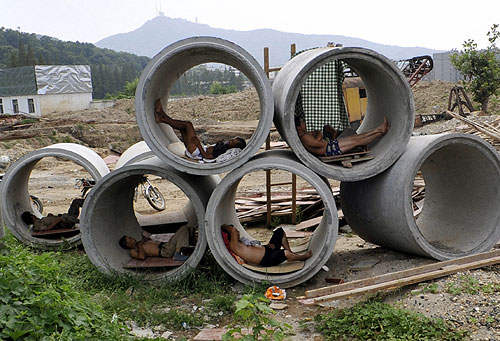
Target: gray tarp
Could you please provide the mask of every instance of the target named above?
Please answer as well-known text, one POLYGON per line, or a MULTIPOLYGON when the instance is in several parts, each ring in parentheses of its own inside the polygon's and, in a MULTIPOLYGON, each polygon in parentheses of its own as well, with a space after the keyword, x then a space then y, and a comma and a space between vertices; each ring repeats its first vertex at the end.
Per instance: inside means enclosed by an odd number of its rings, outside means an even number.
POLYGON ((36 92, 39 94, 52 94, 75 93, 85 93, 92 92, 92 87, 90 66, 86 65, 37 65, 35 68, 36 79, 38 91, 36 92))
POLYGON ((35 95, 37 91, 35 75, 33 66, 27 66, 25 67, 20 67, 4 69, 0 69, 0 97, 18 96, 29 95, 35 95))

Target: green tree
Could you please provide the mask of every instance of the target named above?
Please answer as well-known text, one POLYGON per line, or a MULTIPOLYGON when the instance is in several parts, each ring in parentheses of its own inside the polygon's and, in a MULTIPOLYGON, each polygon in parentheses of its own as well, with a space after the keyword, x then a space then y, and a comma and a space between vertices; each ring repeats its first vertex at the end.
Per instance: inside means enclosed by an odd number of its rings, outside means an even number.
POLYGON ((450 56, 451 63, 457 70, 463 74, 466 84, 467 89, 472 93, 473 99, 481 104, 481 110, 487 114, 489 98, 500 93, 500 61, 497 56, 500 50, 496 47, 496 43, 500 35, 498 31, 498 24, 494 24, 487 34, 490 45, 485 50, 478 50, 477 45, 474 40, 470 39, 463 43, 463 50, 450 56))

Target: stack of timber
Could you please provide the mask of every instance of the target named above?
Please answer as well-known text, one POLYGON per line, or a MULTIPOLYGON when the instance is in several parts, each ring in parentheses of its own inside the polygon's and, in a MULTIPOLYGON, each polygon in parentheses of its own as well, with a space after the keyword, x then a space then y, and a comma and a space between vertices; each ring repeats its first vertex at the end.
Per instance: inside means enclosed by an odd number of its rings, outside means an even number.
POLYGON ((28 117, 21 115, 10 115, 8 116, 0 116, 0 140, 7 140, 29 138, 35 136, 33 132, 25 130, 32 127, 32 123, 25 123, 28 122, 34 122, 39 120, 35 118, 28 117))
MULTIPOLYGON (((262 221, 266 220, 267 206, 267 197, 265 193, 261 192, 255 193, 239 193, 235 200, 235 206, 238 218, 242 223, 262 221)), ((303 217, 313 217, 322 216, 324 208, 323 202, 316 190, 311 188, 305 188, 301 189, 297 189, 296 196, 296 204, 300 211, 303 217)), ((292 195, 291 191, 273 192, 271 198, 271 208, 272 216, 277 216, 290 215, 292 212, 292 195)))
POLYGON ((415 219, 417 219, 423 208, 425 195, 425 184, 423 176, 421 172, 419 171, 416 176, 414 180, 413 188, 412 193, 412 199, 414 214, 415 219))
POLYGON ((446 111, 446 113, 459 120, 465 123, 465 126, 457 127, 456 131, 457 130, 462 133, 466 133, 470 134, 477 135, 487 141, 496 149, 500 152, 500 117, 497 118, 490 122, 478 122, 454 113, 450 111, 446 111))

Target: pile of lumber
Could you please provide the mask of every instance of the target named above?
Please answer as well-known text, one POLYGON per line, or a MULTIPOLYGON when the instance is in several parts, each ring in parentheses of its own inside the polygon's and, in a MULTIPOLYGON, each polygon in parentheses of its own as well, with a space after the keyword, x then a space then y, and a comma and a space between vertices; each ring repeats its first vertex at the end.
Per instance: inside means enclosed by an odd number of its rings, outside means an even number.
MULTIPOLYGON (((250 222, 254 222, 266 220, 267 206, 267 197, 265 193, 261 192, 255 193, 240 193, 235 199, 235 206, 238 217, 241 223, 250 222)), ((321 216, 324 209, 322 200, 316 190, 311 188, 305 188, 296 190, 296 204, 300 209, 303 216, 312 217, 321 216)), ((292 214, 292 194, 289 190, 288 192, 273 192, 271 198, 271 208, 272 216, 280 216, 292 214)))
POLYGON ((500 152, 500 117, 495 119, 491 122, 477 122, 470 119, 454 113, 450 111, 446 111, 446 113, 459 120, 465 123, 467 125, 459 128, 460 132, 465 133, 477 135, 487 141, 496 149, 500 152))
POLYGON ((412 200, 415 220, 418 217, 422 210, 424 204, 425 190, 425 184, 423 176, 421 172, 419 171, 416 176, 414 180, 413 188, 412 193, 412 200))

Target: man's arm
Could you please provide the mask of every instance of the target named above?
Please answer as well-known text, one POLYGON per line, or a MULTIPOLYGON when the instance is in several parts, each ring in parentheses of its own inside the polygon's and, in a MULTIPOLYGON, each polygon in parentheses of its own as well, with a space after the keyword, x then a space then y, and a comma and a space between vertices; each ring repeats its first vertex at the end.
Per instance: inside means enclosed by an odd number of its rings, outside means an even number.
POLYGON ((193 136, 191 139, 191 142, 195 144, 199 150, 201 155, 203 156, 203 158, 209 159, 213 159, 213 155, 205 150, 202 145, 198 137, 197 136, 193 136))
POLYGON ((55 228, 57 225, 61 223, 62 219, 60 216, 59 218, 55 219, 52 223, 47 226, 47 230, 51 230, 55 228))
POLYGON ((316 139, 312 136, 308 135, 304 135, 301 140, 303 144, 313 148, 319 148, 324 146, 326 142, 323 140, 318 140, 316 139))
POLYGON ((135 247, 135 248, 130 250, 130 256, 135 259, 141 260, 145 260, 146 258, 146 254, 143 245, 138 243, 135 247))

